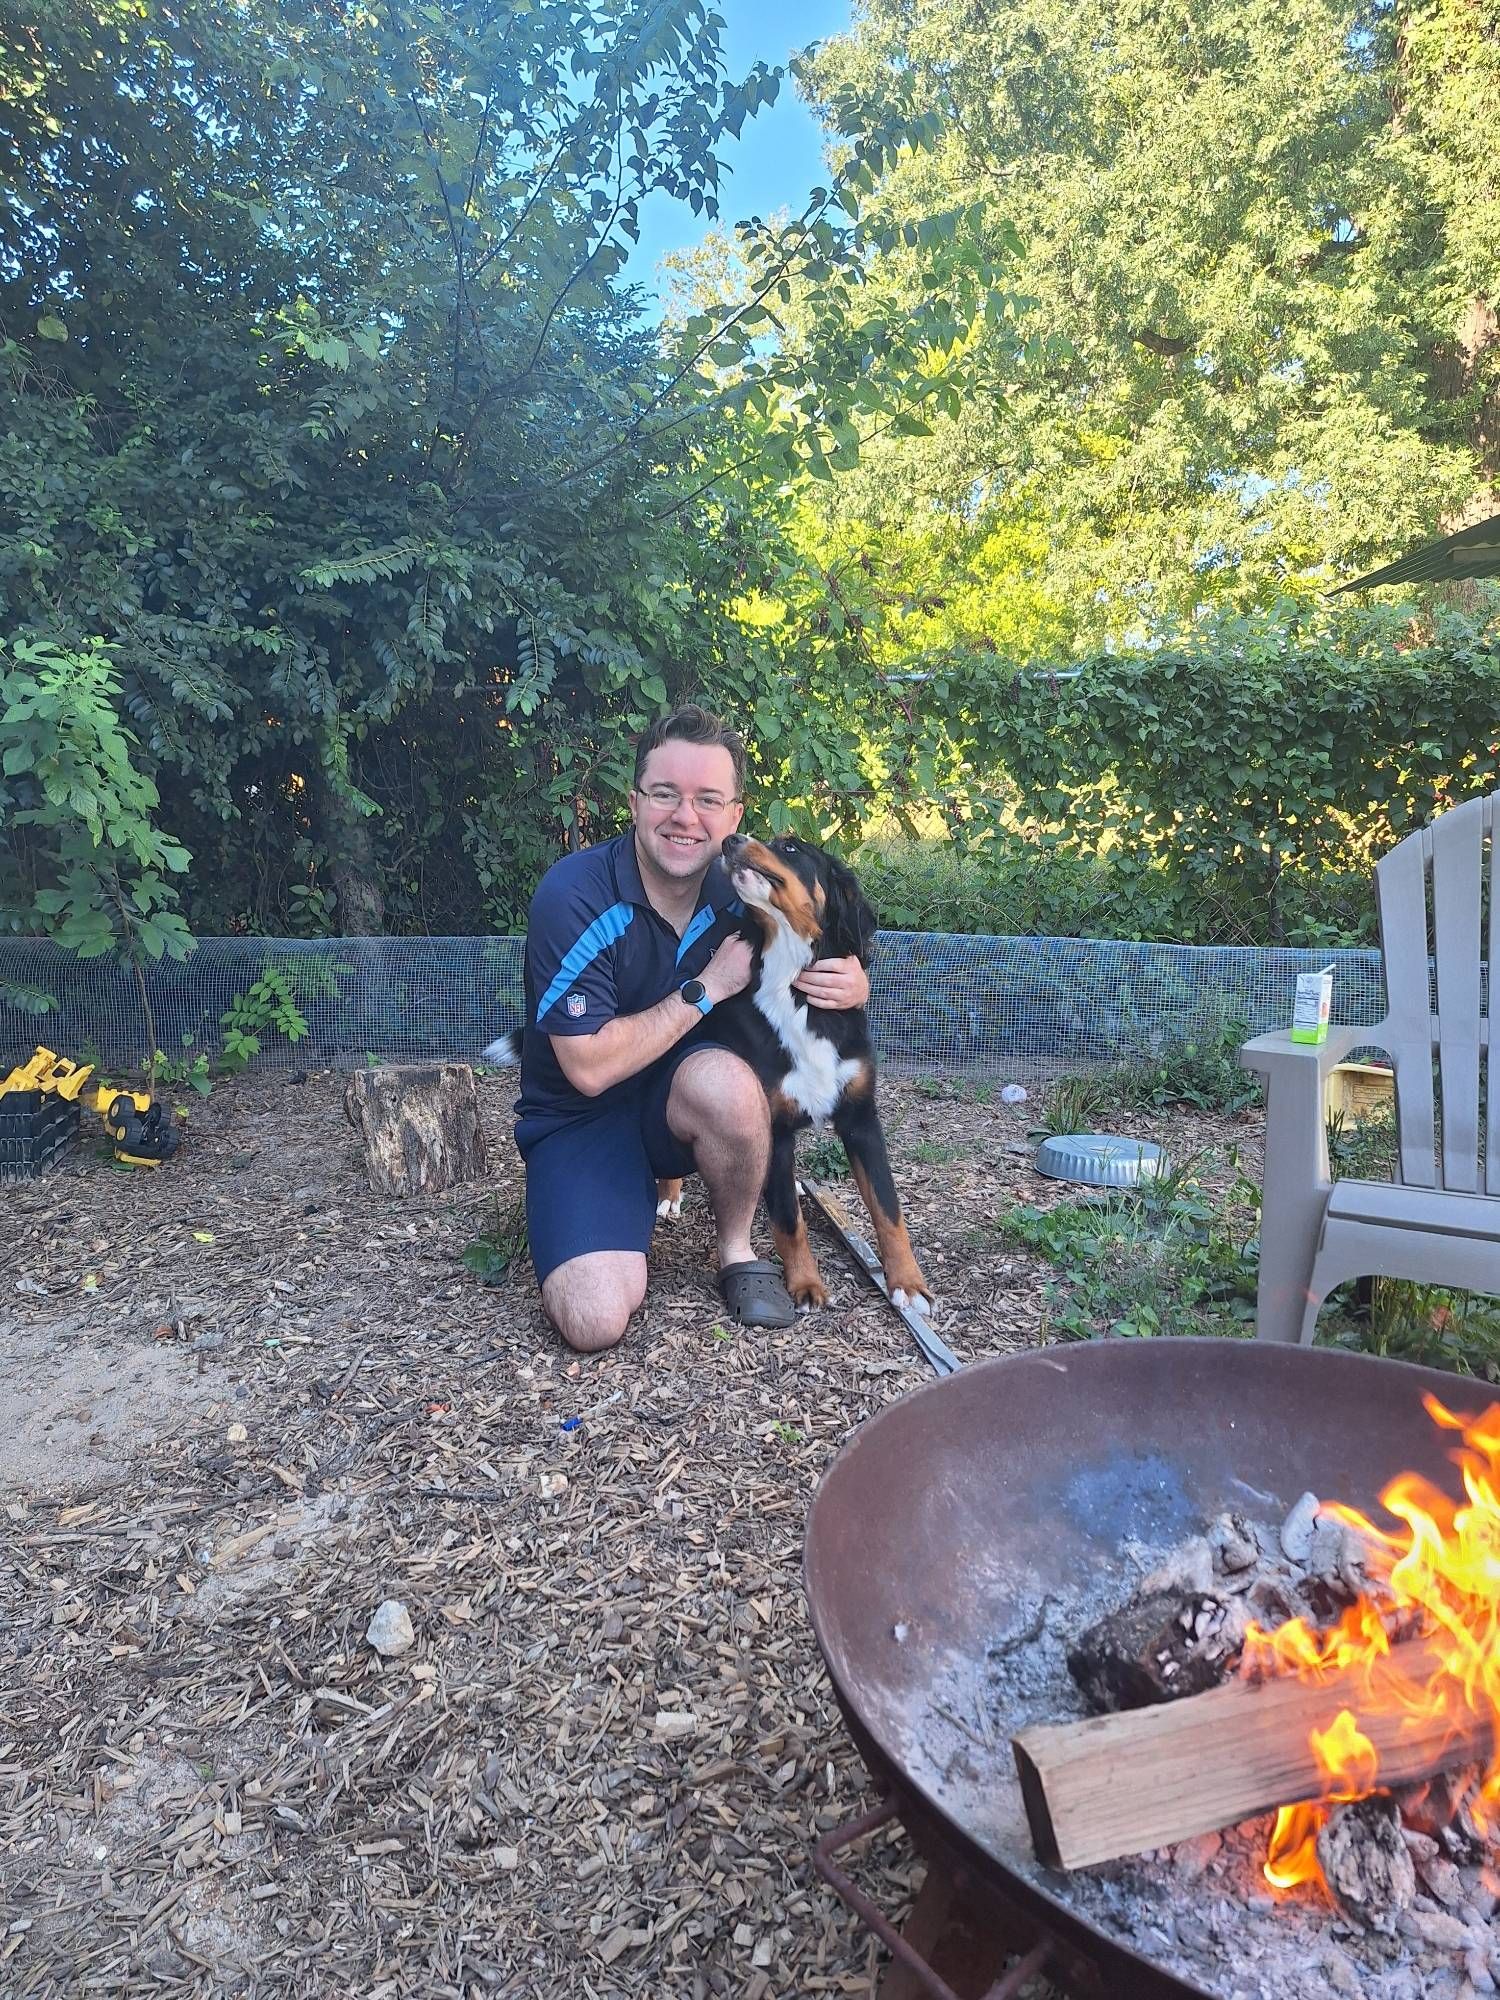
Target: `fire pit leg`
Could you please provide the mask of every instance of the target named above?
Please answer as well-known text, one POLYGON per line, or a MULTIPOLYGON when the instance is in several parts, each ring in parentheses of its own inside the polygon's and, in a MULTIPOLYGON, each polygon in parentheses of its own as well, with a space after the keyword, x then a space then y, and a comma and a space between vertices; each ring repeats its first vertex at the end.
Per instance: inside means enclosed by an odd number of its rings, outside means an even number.
MULTIPOLYGON (((1009 1957, 1006 1940, 984 1921, 953 1878, 929 1868, 913 1907, 902 1928, 902 1937, 961 2000, 987 2000, 995 1993, 1009 1957)), ((931 1991, 907 1965, 892 1963, 878 1989, 877 2000, 929 2000, 931 1991)), ((1002 2000, 1007 1990, 1004 1986, 997 1988, 1002 2000)))
POLYGON ((893 1961, 876 2000, 1013 2000, 1027 1981, 1043 1970, 1051 1952, 1047 1941, 1035 1945, 1006 1973, 1005 1960, 1018 1946, 952 1875, 929 1871, 903 1932, 898 1930, 832 1859, 835 1854, 897 1818, 897 1807, 889 1800, 882 1806, 824 1836, 814 1850, 814 1869, 892 1953, 893 1961))

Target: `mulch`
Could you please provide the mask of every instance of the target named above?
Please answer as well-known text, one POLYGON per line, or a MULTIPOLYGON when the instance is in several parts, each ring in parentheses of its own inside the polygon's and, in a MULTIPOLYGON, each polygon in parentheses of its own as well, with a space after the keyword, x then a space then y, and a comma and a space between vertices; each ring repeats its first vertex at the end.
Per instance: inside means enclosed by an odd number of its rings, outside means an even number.
MULTIPOLYGON (((811 1873, 810 1844, 873 1802, 813 1644, 800 1589, 802 1523, 822 1471, 858 1423, 930 1377, 901 1324, 838 1245, 813 1232, 833 1302, 784 1332, 750 1334, 727 1323, 714 1287, 710 1223, 694 1183, 680 1224, 659 1230, 649 1299, 620 1349, 579 1362, 546 1329, 525 1264, 488 1287, 462 1267, 461 1252, 520 1192, 505 1078, 481 1079, 491 1180, 404 1204, 371 1194, 334 1077, 259 1074, 195 1100, 182 1153, 155 1174, 118 1172, 91 1138, 43 1182, 6 1190, 0 1276, 7 1344, 28 1360, 0 1389, 56 1442, 55 1469, 9 1476, 0 1446, 0 1990, 7 1994, 421 1996, 776 1996, 873 1993, 878 1949, 811 1873), (363 1636, 374 1609, 391 1597, 408 1608, 416 1643, 384 1662, 363 1636), (151 1422, 110 1409, 110 1382, 160 1382, 151 1422), (47 1400, 85 1350, 96 1374, 83 1410, 47 1400), (93 1425, 86 1473, 64 1449, 70 1425, 93 1425)), ((960 1082, 895 1079, 881 1087, 913 1240, 940 1297, 936 1327, 965 1360, 1036 1343, 1046 1271, 994 1228, 1007 1206, 1060 1192, 1031 1173, 1030 1114, 960 1082)), ((1180 1113, 1118 1122, 1179 1150, 1255 1137, 1253 1127, 1180 1113)), ((899 1916, 916 1873, 904 1842, 879 1838, 856 1868, 869 1893, 899 1916)))

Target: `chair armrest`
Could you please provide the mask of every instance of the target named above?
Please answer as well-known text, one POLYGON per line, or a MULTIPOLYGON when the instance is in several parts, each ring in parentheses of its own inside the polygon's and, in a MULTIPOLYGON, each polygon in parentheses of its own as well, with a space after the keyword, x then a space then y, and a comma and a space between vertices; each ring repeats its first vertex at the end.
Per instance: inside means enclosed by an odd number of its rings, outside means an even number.
POLYGON ((1237 1057, 1242 1065, 1270 1077, 1275 1072, 1300 1072, 1324 1078, 1356 1048, 1378 1042, 1379 1030, 1368 1027, 1330 1027, 1327 1039, 1320 1044, 1293 1041, 1289 1030, 1279 1030, 1254 1038, 1240 1047, 1237 1057))

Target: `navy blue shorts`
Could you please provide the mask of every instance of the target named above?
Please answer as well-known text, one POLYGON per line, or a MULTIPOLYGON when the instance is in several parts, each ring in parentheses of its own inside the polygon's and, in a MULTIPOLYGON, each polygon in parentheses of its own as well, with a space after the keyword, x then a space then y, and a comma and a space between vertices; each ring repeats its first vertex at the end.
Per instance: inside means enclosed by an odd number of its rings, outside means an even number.
POLYGON ((691 1150, 674 1136, 667 1121, 666 1102, 678 1066, 689 1055, 714 1044, 692 1041, 673 1048, 638 1080, 638 1087, 604 1108, 535 1134, 524 1117, 515 1128, 526 1169, 526 1207, 530 1252, 539 1284, 563 1263, 585 1254, 607 1251, 647 1252, 656 1223, 657 1179, 683 1178, 695 1170, 691 1150))

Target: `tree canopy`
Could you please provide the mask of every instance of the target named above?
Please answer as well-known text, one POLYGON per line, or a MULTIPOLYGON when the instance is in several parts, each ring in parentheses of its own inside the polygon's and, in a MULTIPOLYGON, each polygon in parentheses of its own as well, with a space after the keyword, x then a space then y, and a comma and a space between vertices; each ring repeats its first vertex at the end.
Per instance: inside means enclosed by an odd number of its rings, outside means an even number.
MULTIPOLYGON (((890 221, 968 202, 986 230, 1020 233, 1031 313, 983 333, 982 391, 929 443, 886 446, 840 492, 846 515, 880 525, 929 509, 962 526, 971 575, 985 571, 984 544, 1003 528, 1029 544, 1037 651, 1056 636, 1048 608, 1063 600, 1076 643, 1154 638, 1216 602, 1244 609, 1279 593, 1306 599, 1442 523, 1491 506, 1500 472, 1500 170, 1491 137, 1500 123, 1500 24, 1492 0, 1352 6, 1341 0, 1193 0, 1171 11, 1101 0, 1031 0, 980 10, 954 0, 864 0, 851 33, 823 45, 804 75, 837 130, 857 135, 894 83, 942 124, 942 143, 881 177, 872 205, 890 221)), ((920 258, 906 258, 907 290, 923 286, 920 258)))
MULTIPOLYGON (((893 319, 868 284, 861 190, 928 134, 896 104, 788 224, 749 231, 742 296, 663 343, 620 276, 642 199, 659 189, 715 215, 722 146, 778 85, 763 67, 738 82, 724 73, 717 18, 698 0, 465 0, 454 6, 224 8, 197 0, 52 0, 0 16, 8 199, 0 208, 0 360, 10 397, 0 452, 0 618, 63 648, 103 642, 167 822, 196 858, 189 892, 198 929, 249 923, 456 928, 513 920, 559 841, 588 835, 622 788, 630 734, 667 700, 700 690, 750 712, 783 796, 857 790, 860 689, 830 652, 735 616, 748 561, 775 551, 797 486, 853 461, 860 422, 891 421, 955 393, 967 316, 987 280, 971 259, 918 311, 893 319), (774 304, 797 288, 797 339, 769 341, 774 304), (824 717, 815 748, 780 724, 797 713, 824 717)), ((10 905, 22 920, 57 856, 12 819, 10 905)))
MULTIPOLYGON (((753 739, 752 808, 770 823, 856 835, 878 809, 974 829, 1042 758, 1048 710, 1017 702, 1018 673, 1137 645, 1148 658, 1196 626, 1282 605, 1255 657, 1279 657, 1320 590, 1412 539, 1493 505, 1500 460, 1500 70, 1494 1, 1189 0, 1171 16, 1130 4, 863 0, 851 29, 797 66, 830 129, 829 175, 796 214, 719 228, 658 326, 628 279, 641 201, 662 192, 718 224, 725 149, 782 85, 764 66, 731 78, 706 0, 478 0, 208 5, 208 0, 0 0, 0 375, 0 624, 7 709, 0 781, 0 923, 134 954, 183 949, 192 931, 473 930, 514 924, 548 860, 613 826, 629 776, 629 738, 667 702, 698 694, 731 711, 753 739), (94 784, 111 771, 122 806, 100 816, 94 784)), ((1049 764, 1048 795, 1111 783, 1097 735, 1084 772, 1049 764)), ((1366 664, 1408 640, 1350 644, 1366 664)))

